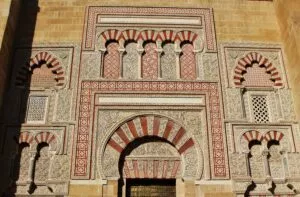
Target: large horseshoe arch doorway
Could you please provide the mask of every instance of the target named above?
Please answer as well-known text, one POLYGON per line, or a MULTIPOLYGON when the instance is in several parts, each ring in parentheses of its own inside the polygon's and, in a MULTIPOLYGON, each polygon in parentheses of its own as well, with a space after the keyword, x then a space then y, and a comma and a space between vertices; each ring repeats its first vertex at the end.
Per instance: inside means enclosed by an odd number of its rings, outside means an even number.
POLYGON ((118 180, 118 196, 138 196, 142 192, 144 197, 146 192, 151 193, 151 196, 155 196, 152 191, 157 191, 157 196, 174 196, 175 179, 186 180, 200 180, 203 169, 203 158, 201 149, 192 136, 182 125, 168 117, 157 115, 140 115, 132 117, 123 122, 110 132, 107 135, 103 140, 99 153, 100 157, 98 167, 101 179, 108 180, 118 180))

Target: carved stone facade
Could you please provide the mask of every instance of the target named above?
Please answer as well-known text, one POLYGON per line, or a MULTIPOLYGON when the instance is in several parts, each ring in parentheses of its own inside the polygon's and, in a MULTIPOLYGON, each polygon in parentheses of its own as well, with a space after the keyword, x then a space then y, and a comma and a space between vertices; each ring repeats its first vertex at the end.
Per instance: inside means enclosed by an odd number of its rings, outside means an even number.
POLYGON ((9 161, 7 177, 11 180, 6 192, 21 195, 68 195, 70 185, 80 182, 86 184, 93 181, 100 185, 105 185, 112 181, 119 181, 119 196, 125 196, 127 179, 176 179, 180 188, 180 181, 193 183, 193 187, 198 188, 199 183, 215 182, 232 180, 232 196, 295 196, 300 188, 300 171, 297 165, 299 160, 300 136, 286 75, 281 46, 255 43, 222 43, 217 46, 212 8, 160 8, 108 7, 92 6, 87 8, 82 45, 75 43, 40 44, 31 48, 23 47, 16 48, 12 75, 7 99, 15 105, 5 107, 2 127, 5 133, 0 137, 3 143, 1 159, 9 161))

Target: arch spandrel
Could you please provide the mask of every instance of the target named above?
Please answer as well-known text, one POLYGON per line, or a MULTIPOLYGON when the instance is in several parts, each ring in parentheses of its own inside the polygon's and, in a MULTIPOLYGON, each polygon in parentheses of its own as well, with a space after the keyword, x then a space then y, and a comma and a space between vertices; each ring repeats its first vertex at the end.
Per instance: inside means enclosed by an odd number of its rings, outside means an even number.
MULTIPOLYGON (((107 134, 103 140, 102 145, 99 150, 98 169, 99 175, 101 179, 118 179, 121 177, 120 172, 121 172, 119 162, 122 155, 128 146, 131 145, 137 141, 145 138, 153 142, 157 140, 167 143, 174 148, 179 156, 180 162, 180 172, 176 176, 177 178, 192 179, 196 180, 201 178, 203 169, 203 157, 201 149, 199 145, 187 131, 179 124, 175 121, 165 116, 156 115, 150 114, 152 115, 143 115, 135 116, 124 121, 107 134)), ((174 165, 172 164, 164 164, 166 165, 174 165)), ((173 171, 176 171, 175 166, 173 171)), ((164 165, 162 164, 156 164, 159 165, 164 165)))

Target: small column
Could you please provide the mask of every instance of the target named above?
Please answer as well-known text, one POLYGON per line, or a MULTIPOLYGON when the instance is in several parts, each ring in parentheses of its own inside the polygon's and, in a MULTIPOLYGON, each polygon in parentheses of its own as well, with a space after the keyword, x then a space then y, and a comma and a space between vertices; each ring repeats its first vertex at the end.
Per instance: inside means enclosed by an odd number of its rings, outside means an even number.
POLYGON ((176 63, 176 75, 177 77, 175 78, 179 79, 181 78, 180 71, 180 54, 182 51, 180 47, 180 43, 181 42, 177 41, 175 43, 175 47, 176 63))
POLYGON ((101 48, 100 50, 99 48, 100 60, 100 78, 104 78, 104 55, 106 51, 106 48, 101 48))
POLYGON ((250 150, 248 150, 243 153, 246 161, 247 175, 247 176, 251 177, 250 171, 251 167, 250 165, 249 158, 250 150))
POLYGON ((157 53, 157 57, 158 65, 157 63, 158 67, 158 79, 161 79, 162 78, 162 74, 161 61, 161 55, 163 51, 162 46, 162 42, 160 41, 156 41, 157 49, 156 48, 157 53))
POLYGON ((51 171, 53 164, 54 157, 56 152, 54 151, 49 151, 49 153, 47 153, 51 156, 50 157, 49 163, 50 161, 49 166, 48 176, 47 180, 51 180, 51 177, 49 176, 51 173, 51 171))
POLYGON ((290 174, 288 166, 288 154, 286 150, 281 150, 280 152, 282 156, 282 160, 285 176, 285 178, 289 178, 290 176, 290 174))
MULTIPOLYGON (((200 80, 203 79, 204 76, 201 76, 200 71, 201 71, 200 66, 202 66, 202 72, 204 71, 203 64, 202 62, 202 65, 199 65, 199 61, 202 60, 201 52, 202 53, 204 49, 204 43, 202 39, 200 38, 198 39, 197 40, 193 42, 194 51, 193 51, 195 56, 196 66, 195 64, 196 68, 196 79, 200 80)), ((204 74, 203 72, 202 74, 204 74)))
POLYGON ((285 105, 282 105, 283 101, 282 103, 281 97, 279 93, 279 89, 276 88, 274 91, 276 96, 276 103, 278 110, 279 116, 277 121, 282 121, 284 120, 283 113, 283 106, 285 105))
POLYGON ((196 71, 196 79, 199 80, 201 79, 200 72, 200 68, 201 64, 200 66, 199 63, 200 57, 198 57, 202 54, 199 54, 203 51, 202 50, 198 50, 197 49, 193 50, 193 51, 195 58, 195 63, 196 69, 195 67, 196 71))
POLYGON ((30 151, 30 155, 29 164, 28 172, 27 183, 31 185, 33 183, 34 169, 35 165, 34 167, 36 155, 37 154, 36 151, 30 151))
POLYGON ((263 157, 264 167, 265 175, 268 179, 269 177, 270 179, 271 175, 268 159, 269 151, 266 146, 266 144, 263 148, 261 153, 263 157))
POLYGON ((123 55, 126 49, 124 47, 124 40, 120 40, 119 43, 119 50, 118 48, 120 60, 119 64, 120 68, 120 79, 124 78, 123 77, 123 55))
POLYGON ((142 79, 142 55, 144 51, 144 48, 142 46, 143 42, 142 40, 138 40, 137 48, 138 56, 138 79, 142 79))

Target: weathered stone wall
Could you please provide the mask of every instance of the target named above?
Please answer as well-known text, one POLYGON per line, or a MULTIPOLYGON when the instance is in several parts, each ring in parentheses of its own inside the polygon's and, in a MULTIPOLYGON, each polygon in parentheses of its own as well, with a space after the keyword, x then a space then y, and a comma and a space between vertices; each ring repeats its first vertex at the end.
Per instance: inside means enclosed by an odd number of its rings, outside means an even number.
POLYGON ((282 42, 284 46, 286 57, 287 74, 288 74, 290 84, 292 89, 294 101, 295 106, 298 119, 299 121, 300 115, 300 85, 299 87, 300 72, 299 68, 300 62, 300 30, 300 5, 299 1, 295 0, 283 1, 285 0, 275 0, 274 3, 278 22, 280 29, 282 42))
POLYGON ((86 6, 151 6, 174 7, 208 7, 214 9, 216 29, 218 41, 245 41, 243 40, 258 42, 280 42, 281 38, 279 34, 278 35, 279 29, 276 18, 274 7, 272 2, 266 1, 256 2, 258 1, 236 0, 226 0, 222 1, 216 0, 202 0, 204 1, 192 0, 185 1, 183 0, 161 1, 157 0, 149 1, 138 1, 124 0, 126 1, 114 0, 109 1, 101 0, 89 0, 83 1, 79 0, 61 1, 56 0, 50 1, 44 0, 40 0, 39 5, 41 9, 38 15, 38 17, 34 39, 34 43, 47 42, 81 42, 85 11, 86 6))

